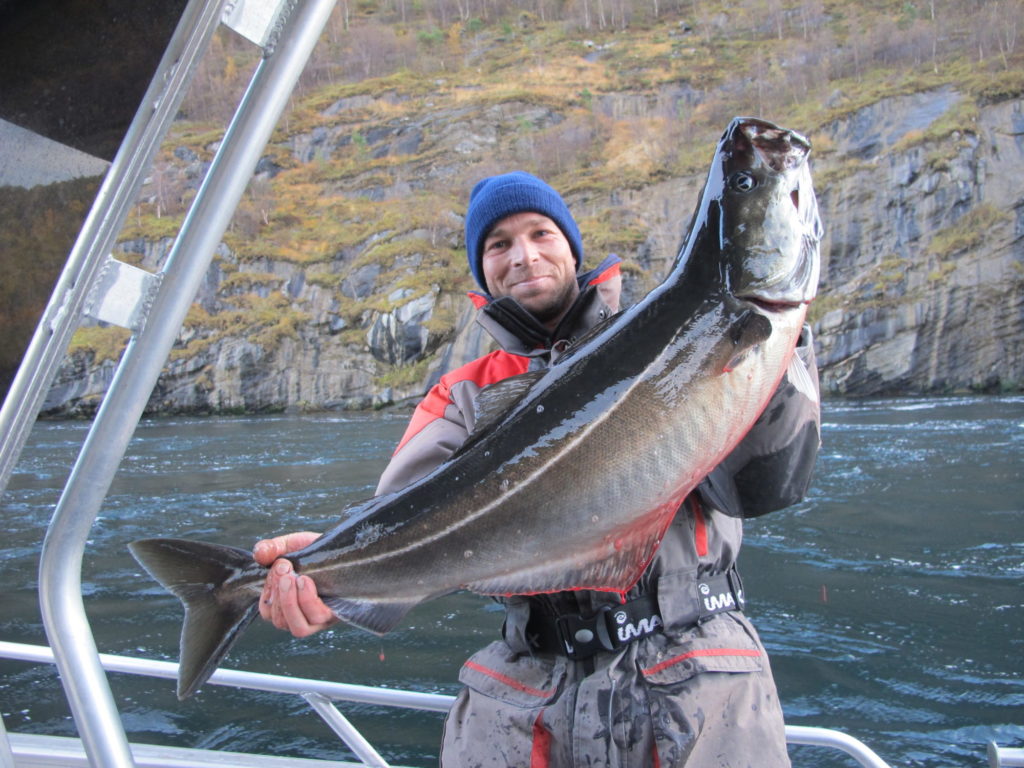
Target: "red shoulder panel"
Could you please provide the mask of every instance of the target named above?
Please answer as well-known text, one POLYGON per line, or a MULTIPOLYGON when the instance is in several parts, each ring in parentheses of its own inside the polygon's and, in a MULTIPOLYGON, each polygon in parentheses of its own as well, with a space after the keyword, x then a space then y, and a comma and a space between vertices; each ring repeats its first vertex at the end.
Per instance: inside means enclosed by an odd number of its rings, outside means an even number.
POLYGON ((597 285, 613 278, 621 274, 620 263, 615 262, 589 280, 588 285, 597 285))
POLYGON ((430 423, 436 419, 444 417, 446 409, 453 402, 450 394, 452 386, 463 381, 471 381, 482 388, 507 378, 527 372, 530 358, 510 354, 501 350, 497 350, 443 375, 438 383, 432 387, 415 409, 408 426, 397 448, 396 453, 411 439, 430 423))

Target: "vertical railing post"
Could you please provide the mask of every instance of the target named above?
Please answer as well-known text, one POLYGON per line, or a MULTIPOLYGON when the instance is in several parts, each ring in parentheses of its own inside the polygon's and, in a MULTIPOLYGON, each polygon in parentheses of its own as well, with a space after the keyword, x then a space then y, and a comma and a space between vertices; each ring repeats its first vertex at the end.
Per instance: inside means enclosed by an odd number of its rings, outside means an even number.
POLYGON ((15 768, 14 755, 7 735, 6 728, 0 714, 0 768, 15 768))
POLYGON ((116 471, 229 221, 334 5, 334 0, 304 0, 291 4, 273 53, 262 58, 169 254, 146 320, 129 342, 67 482, 45 538, 40 565, 40 600, 43 619, 78 730, 93 768, 129 768, 134 764, 85 612, 81 591, 81 565, 85 544, 116 471))

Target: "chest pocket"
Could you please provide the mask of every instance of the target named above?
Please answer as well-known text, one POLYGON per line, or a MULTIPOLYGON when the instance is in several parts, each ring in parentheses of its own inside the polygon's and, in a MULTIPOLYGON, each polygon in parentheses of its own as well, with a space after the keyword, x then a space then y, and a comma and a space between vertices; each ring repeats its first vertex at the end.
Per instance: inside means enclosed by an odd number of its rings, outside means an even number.
POLYGON ((670 685, 683 682, 705 672, 748 673, 761 671, 766 665, 764 650, 746 630, 741 620, 726 613, 678 636, 662 636, 658 642, 645 644, 637 659, 640 672, 649 683, 656 685, 670 685))
POLYGON ((496 641, 472 656, 463 666, 459 675, 460 682, 474 692, 513 706, 528 709, 544 706, 558 695, 565 672, 565 659, 557 658, 552 662, 513 653, 503 641, 496 641))

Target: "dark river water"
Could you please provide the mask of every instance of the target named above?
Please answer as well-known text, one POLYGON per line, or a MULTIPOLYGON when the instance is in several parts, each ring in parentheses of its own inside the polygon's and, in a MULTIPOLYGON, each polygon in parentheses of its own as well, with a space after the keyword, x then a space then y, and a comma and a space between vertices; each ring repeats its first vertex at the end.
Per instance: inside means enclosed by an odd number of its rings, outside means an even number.
MULTIPOLYGON (((752 617, 769 649, 788 723, 838 728, 863 740, 893 766, 984 766, 988 739, 1009 747, 1024 745, 1024 397, 969 397, 913 400, 826 401, 822 449, 810 498, 793 508, 749 522, 741 561, 752 617)), ((297 529, 325 529, 345 502, 367 496, 403 429, 404 415, 317 416, 149 420, 140 425, 87 547, 83 576, 86 603, 100 651, 176 661, 180 616, 178 603, 151 582, 129 556, 125 544, 146 535, 177 535, 248 546, 262 536, 297 529)), ((460 662, 495 635, 502 617, 485 598, 461 594, 419 607, 399 630, 383 639, 341 627, 307 640, 295 640, 266 626, 253 625, 225 665, 240 669, 454 694, 460 662)), ((352 756, 300 698, 209 686, 184 704, 176 700, 171 682, 113 674, 110 681, 131 741, 339 759, 352 756)), ((2 503, 3 610, 0 614, 0 639, 45 645, 36 596, 38 553, 49 518, 88 424, 41 422, 35 430, 2 503)), ((73 735, 74 728, 53 666, 0 660, 0 710, 9 731, 73 735)), ((442 719, 438 714, 342 705, 342 709, 391 763, 409 766, 435 766, 442 719)), ((850 759, 817 748, 797 747, 791 750, 795 766, 851 766, 850 759)))

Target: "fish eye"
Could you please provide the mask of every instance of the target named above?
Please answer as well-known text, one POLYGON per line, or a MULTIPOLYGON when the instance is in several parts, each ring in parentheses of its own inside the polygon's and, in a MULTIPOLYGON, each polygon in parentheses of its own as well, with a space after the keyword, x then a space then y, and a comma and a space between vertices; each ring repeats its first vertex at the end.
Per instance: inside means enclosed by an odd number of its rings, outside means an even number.
POLYGON ((757 180, 751 172, 743 171, 738 171, 730 176, 729 183, 730 187, 741 192, 748 192, 754 189, 757 185, 757 180))

